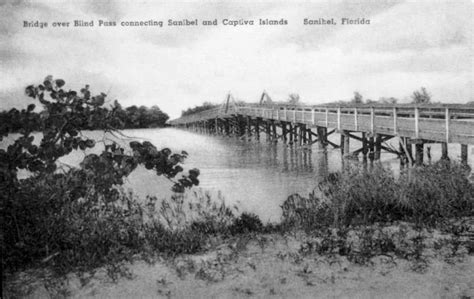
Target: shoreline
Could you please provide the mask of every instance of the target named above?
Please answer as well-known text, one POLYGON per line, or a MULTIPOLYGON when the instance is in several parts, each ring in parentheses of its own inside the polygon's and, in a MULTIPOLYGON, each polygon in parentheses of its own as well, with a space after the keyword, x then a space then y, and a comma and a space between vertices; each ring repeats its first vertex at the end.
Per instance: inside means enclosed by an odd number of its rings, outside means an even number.
MULTIPOLYGON (((139 258, 131 263, 126 263, 121 271, 121 275, 112 279, 104 267, 94 270, 95 274, 86 273, 79 275, 71 273, 59 278, 35 281, 29 285, 24 282, 35 278, 27 274, 21 275, 15 283, 32 291, 24 298, 52 298, 56 297, 89 298, 238 298, 246 297, 270 298, 326 298, 330 297, 345 298, 398 298, 402 297, 423 298, 438 298, 451 297, 468 298, 474 296, 474 282, 470 278, 474 276, 474 255, 461 250, 458 255, 453 256, 449 255, 449 248, 434 249, 435 240, 440 238, 439 232, 428 233, 427 246, 423 254, 426 264, 422 265, 415 260, 405 259, 390 255, 375 255, 364 264, 357 263, 339 254, 319 254, 308 249, 308 245, 318 238, 298 230, 290 234, 270 234, 260 233, 240 236, 216 243, 202 253, 186 254, 166 258, 160 257, 150 264, 139 258)), ((403 226, 408 224, 400 223, 389 227, 394 228, 403 226)))

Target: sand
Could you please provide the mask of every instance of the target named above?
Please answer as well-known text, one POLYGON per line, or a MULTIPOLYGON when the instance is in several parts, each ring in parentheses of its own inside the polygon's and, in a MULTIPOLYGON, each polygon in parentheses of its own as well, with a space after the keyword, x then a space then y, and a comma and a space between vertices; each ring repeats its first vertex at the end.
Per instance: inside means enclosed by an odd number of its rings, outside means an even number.
POLYGON ((130 275, 113 280, 107 275, 105 269, 100 269, 93 275, 86 275, 80 278, 75 274, 70 274, 61 284, 41 283, 37 280, 34 285, 29 287, 30 293, 26 298, 55 298, 60 297, 83 298, 280 298, 474 298, 474 255, 462 254, 451 260, 437 254, 427 258, 428 264, 420 264, 416 262, 389 256, 376 256, 365 265, 356 264, 339 255, 322 255, 312 252, 301 251, 308 238, 303 235, 285 236, 271 234, 249 237, 242 237, 229 240, 210 249, 204 253, 157 260, 151 264, 139 260, 127 265, 130 275))

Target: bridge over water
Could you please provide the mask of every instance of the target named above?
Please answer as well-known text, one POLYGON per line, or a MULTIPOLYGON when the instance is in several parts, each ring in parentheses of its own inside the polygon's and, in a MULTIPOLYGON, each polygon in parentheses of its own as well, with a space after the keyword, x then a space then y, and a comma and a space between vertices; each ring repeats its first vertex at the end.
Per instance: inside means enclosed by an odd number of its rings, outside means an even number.
POLYGON ((315 105, 309 106, 269 103, 264 101, 269 96, 263 93, 259 104, 236 104, 230 93, 222 106, 171 120, 170 125, 213 134, 246 136, 258 139, 264 134, 267 140, 275 142, 280 141, 293 145, 306 146, 318 143, 320 147, 332 146, 340 149, 345 157, 362 155, 364 159, 378 160, 382 150, 398 155, 411 164, 423 164, 424 144, 441 143, 442 158, 448 158, 448 143, 456 143, 461 145, 461 161, 467 164, 468 154, 468 144, 474 144, 474 108, 466 105, 411 105, 361 104, 357 105, 345 104, 315 105), (394 148, 384 142, 395 137, 399 138, 399 148, 394 148), (340 134, 340 143, 331 142, 327 137, 335 132, 340 134), (350 139, 360 143, 360 149, 350 152, 350 139), (411 150, 415 147, 414 158, 411 150))

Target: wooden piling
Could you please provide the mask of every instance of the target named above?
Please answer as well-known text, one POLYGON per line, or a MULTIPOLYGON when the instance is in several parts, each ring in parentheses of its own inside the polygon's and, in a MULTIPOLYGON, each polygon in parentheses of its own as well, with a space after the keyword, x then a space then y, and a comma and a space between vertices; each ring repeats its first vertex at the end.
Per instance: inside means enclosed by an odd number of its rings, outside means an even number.
POLYGON ((363 131, 361 135, 362 141, 362 149, 363 161, 367 161, 367 155, 369 150, 368 146, 368 142, 365 131, 364 133, 363 131))
POLYGON ((375 157, 375 146, 374 137, 372 133, 369 138, 368 147, 369 145, 369 150, 368 157, 371 162, 373 162, 375 157))
POLYGON ((345 151, 346 138, 346 134, 345 136, 344 131, 341 131, 340 134, 340 147, 341 155, 344 155, 345 151))
POLYGON ((415 161, 416 165, 420 166, 423 165, 424 153, 424 144, 423 142, 419 142, 415 144, 415 161))
POLYGON ((442 142, 441 145, 441 159, 448 160, 449 160, 448 149, 448 144, 446 142, 442 142))
POLYGON ((380 134, 376 134, 375 141, 375 152, 374 159, 376 160, 380 160, 381 154, 381 144, 382 136, 380 134))
POLYGON ((346 157, 350 155, 350 139, 349 132, 345 130, 343 131, 344 139, 344 146, 343 151, 344 149, 344 156, 346 157))
POLYGON ((257 140, 260 140, 260 118, 256 118, 255 123, 255 135, 257 140))
POLYGON ((289 143, 290 145, 294 143, 294 129, 292 123, 289 123, 289 143))
POLYGON ((325 127, 319 127, 318 125, 317 130, 319 148, 323 149, 326 148, 327 144, 327 128, 325 127))
POLYGON ((467 165, 468 163, 468 145, 466 144, 461 144, 461 162, 463 165, 467 165))
POLYGON ((272 120, 271 123, 273 134, 273 136, 272 137, 274 142, 277 142, 278 139, 277 134, 277 128, 276 124, 274 120, 272 120))
POLYGON ((247 118, 247 133, 248 137, 251 137, 252 135, 251 117, 249 115, 247 118))

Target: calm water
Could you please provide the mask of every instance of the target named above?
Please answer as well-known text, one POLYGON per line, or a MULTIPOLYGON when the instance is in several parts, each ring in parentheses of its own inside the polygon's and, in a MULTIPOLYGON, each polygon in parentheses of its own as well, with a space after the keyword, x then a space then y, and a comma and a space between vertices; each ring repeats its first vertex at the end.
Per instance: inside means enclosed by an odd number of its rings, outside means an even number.
MULTIPOLYGON (((339 170, 342 164, 342 159, 339 150, 328 147, 327 151, 319 150, 317 145, 313 146, 311 150, 288 146, 281 143, 267 143, 264 138, 260 141, 240 139, 235 137, 226 137, 202 134, 169 128, 159 129, 126 130, 122 132, 131 139, 120 140, 124 144, 128 144, 129 140, 150 141, 159 148, 167 147, 176 152, 183 150, 189 152, 189 158, 185 162, 185 169, 197 168, 201 171, 199 187, 216 194, 220 191, 227 203, 232 204, 238 204, 240 210, 253 212, 260 216, 263 221, 277 221, 281 214, 280 206, 288 196, 294 193, 306 194, 312 191, 326 173, 339 170)), ((172 183, 162 177, 157 177, 154 173, 143 168, 139 168, 128 177, 125 188, 132 188, 134 193, 142 197, 152 195, 161 198, 167 197, 171 194, 170 189, 172 183)), ((396 173, 399 169, 399 161, 394 154, 382 153, 382 163, 392 168, 396 173)), ((77 165, 86 153, 77 152, 61 159, 61 162, 71 165, 77 165)), ((460 157, 460 146, 454 144, 449 146, 450 157, 455 159, 460 157)), ((431 150, 433 161, 439 160, 440 154, 440 145, 431 145, 431 150)), ((98 140, 106 138, 117 139, 110 136, 104 136, 102 132, 86 132, 86 134, 98 140)), ((351 148, 357 149, 359 144, 351 140, 351 148)), ((338 135, 331 137, 332 142, 338 142, 338 135)), ((472 155, 473 148, 469 147, 469 154, 472 155)), ((470 165, 474 166, 471 158, 470 165)))

